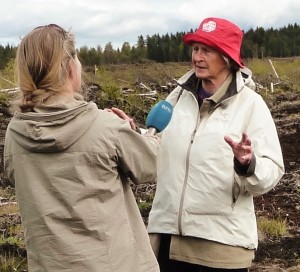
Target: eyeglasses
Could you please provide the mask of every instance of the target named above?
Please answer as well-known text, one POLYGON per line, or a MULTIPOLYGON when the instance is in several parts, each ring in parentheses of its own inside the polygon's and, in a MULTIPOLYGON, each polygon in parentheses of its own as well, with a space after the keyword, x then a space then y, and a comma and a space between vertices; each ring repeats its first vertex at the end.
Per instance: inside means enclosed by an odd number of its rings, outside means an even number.
POLYGON ((34 29, 34 30, 44 28, 53 29, 57 31, 62 34, 64 38, 66 38, 67 32, 68 31, 66 31, 61 27, 56 24, 49 24, 47 25, 39 26, 35 28, 34 29))

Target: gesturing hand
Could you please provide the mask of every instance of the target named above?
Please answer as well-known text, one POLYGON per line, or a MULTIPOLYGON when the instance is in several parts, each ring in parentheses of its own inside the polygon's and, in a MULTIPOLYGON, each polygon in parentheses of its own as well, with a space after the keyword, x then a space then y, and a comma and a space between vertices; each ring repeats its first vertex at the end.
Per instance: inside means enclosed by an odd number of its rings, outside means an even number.
POLYGON ((114 113, 122 119, 125 120, 129 121, 129 123, 132 129, 135 130, 136 130, 136 126, 134 120, 128 116, 125 112, 117 108, 113 107, 111 109, 107 109, 110 111, 114 113))
POLYGON ((246 132, 242 133, 242 139, 240 142, 236 142, 232 140, 233 139, 228 136, 225 136, 224 139, 230 146, 231 147, 235 158, 239 161, 241 165, 246 165, 250 164, 252 157, 252 152, 251 141, 246 133, 244 133, 246 132))

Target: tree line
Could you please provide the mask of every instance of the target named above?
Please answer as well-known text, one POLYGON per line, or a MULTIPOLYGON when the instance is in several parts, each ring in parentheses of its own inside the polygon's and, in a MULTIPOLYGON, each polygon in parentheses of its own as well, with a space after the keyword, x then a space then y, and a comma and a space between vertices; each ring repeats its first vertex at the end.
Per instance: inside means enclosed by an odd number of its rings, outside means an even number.
MULTIPOLYGON (((132 46, 127 42, 124 42, 121 48, 114 49, 112 43, 108 42, 103 49, 100 45, 95 48, 93 47, 84 46, 77 49, 80 60, 86 66, 100 66, 106 64, 126 63, 140 61, 144 59, 148 59, 158 62, 183 62, 190 61, 190 48, 182 43, 182 37, 187 32, 178 32, 175 34, 169 34, 161 35, 157 34, 144 36, 138 36, 137 43, 132 46)), ((254 58, 277 57, 282 58, 289 57, 300 56, 300 26, 295 23, 279 29, 270 28, 266 29, 259 27, 255 29, 252 28, 245 33, 241 50, 243 59, 254 58)), ((8 45, 4 46, 0 45, 0 69, 5 68, 8 62, 15 57, 16 47, 8 45)), ((192 33, 194 30, 190 30, 192 33)))

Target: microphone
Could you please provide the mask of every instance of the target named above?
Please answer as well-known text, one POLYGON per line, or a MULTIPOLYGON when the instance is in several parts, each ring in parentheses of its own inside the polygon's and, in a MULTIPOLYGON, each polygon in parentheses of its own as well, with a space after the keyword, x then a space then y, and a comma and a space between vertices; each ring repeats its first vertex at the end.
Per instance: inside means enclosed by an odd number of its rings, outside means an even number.
POLYGON ((173 110, 173 106, 168 102, 164 100, 163 100, 154 105, 154 106, 150 111, 146 119, 146 126, 148 129, 148 134, 155 135, 155 134, 160 132, 166 128, 170 121, 172 116, 173 110))

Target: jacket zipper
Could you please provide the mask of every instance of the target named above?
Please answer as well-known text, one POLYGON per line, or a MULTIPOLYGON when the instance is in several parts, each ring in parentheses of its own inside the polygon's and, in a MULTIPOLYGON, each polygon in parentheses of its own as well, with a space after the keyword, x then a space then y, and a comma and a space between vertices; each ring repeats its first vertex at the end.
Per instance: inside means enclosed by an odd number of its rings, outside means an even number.
POLYGON ((190 154, 191 148, 194 141, 195 136, 197 131, 200 124, 200 110, 199 108, 196 125, 194 130, 192 134, 191 133, 191 138, 189 146, 187 151, 186 162, 186 168, 183 186, 181 195, 179 208, 178 219, 178 227, 179 235, 182 235, 182 218, 183 206, 185 195, 186 188, 187 184, 189 170, 189 166, 190 154))
MULTIPOLYGON (((178 229, 179 235, 182 235, 182 218, 183 206, 185 197, 185 193, 187 184, 189 169, 190 153, 192 145, 194 141, 195 136, 200 124, 200 109, 199 107, 198 113, 197 120, 194 131, 193 132, 191 135, 191 140, 187 151, 186 168, 183 186, 180 200, 178 218, 178 229)), ((208 113, 210 113, 217 108, 217 107, 222 106, 223 102, 229 99, 230 98, 228 98, 214 106, 214 108, 209 110, 208 113)), ((196 100, 197 104, 198 106, 198 102, 196 100)))

